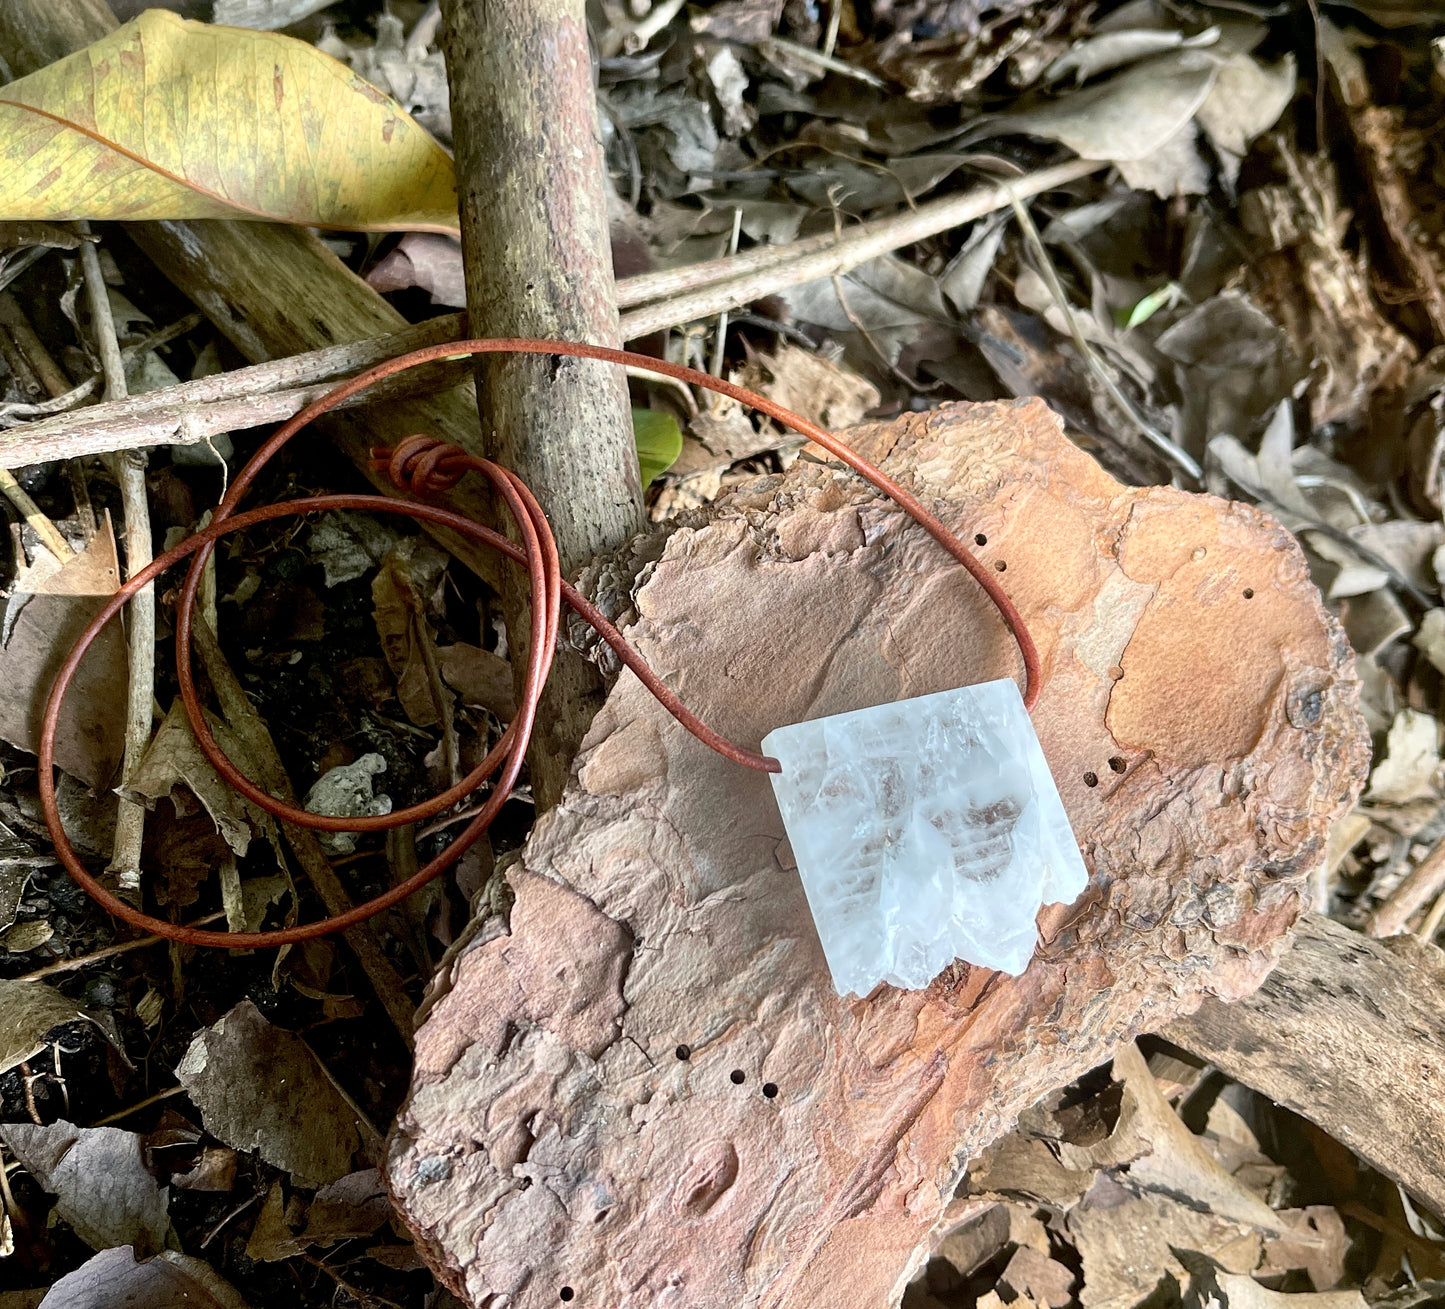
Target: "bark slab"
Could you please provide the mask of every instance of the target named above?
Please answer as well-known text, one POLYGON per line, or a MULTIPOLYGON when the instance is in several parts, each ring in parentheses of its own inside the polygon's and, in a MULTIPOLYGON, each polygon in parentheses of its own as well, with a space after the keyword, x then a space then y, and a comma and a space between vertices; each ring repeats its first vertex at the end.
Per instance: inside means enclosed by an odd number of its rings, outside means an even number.
MULTIPOLYGON (((971 1157, 1006 1130, 1021 1109, 1207 998, 1238 999, 1261 984, 1302 908, 1306 877, 1324 855, 1327 828, 1362 786, 1369 753, 1351 655, 1288 533, 1256 509, 1163 488, 1124 488, 1068 442, 1041 401, 952 406, 853 432, 854 444, 933 505, 1003 574, 1043 653, 1046 684, 1034 720, 1092 874, 1078 903, 1044 911, 1040 953, 1017 980, 957 964, 922 992, 881 987, 864 1000, 835 996, 767 781, 712 754, 676 726, 628 673, 620 677, 588 735, 562 804, 542 818, 508 878, 516 899, 508 921, 488 920, 438 979, 418 1038, 413 1087, 389 1144, 388 1183, 429 1262, 470 1305, 744 1306, 893 1305, 971 1157)), ((751 745, 774 725, 1020 672, 1018 655, 976 586, 910 520, 843 471, 801 460, 786 477, 758 479, 719 504, 641 539, 593 577, 599 594, 655 669, 715 727, 751 745)))

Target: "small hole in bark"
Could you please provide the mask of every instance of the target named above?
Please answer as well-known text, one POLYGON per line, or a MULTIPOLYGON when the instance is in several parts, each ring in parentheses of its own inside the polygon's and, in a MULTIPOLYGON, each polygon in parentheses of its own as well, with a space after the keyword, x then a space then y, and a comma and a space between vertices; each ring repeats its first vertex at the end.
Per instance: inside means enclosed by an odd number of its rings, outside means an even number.
POLYGON ((765 1097, 770 1099, 776 1097, 778 1093, 778 1088, 776 1084, 769 1082, 763 1085, 762 1092, 765 1097))
POLYGON ((1086 786, 1092 788, 1098 786, 1098 777, 1094 772, 1090 771, 1085 773, 1083 779, 1086 786))
POLYGON ((1121 774, 1125 772, 1127 768, 1127 762, 1123 757, 1115 756, 1109 759, 1109 767, 1113 772, 1121 774))
POLYGON ((1006 562, 1002 560, 997 560, 994 565, 997 571, 1002 572, 1006 571, 1007 567, 1006 562))
POLYGON ((575 1295, 575 1291, 569 1286, 563 1286, 560 1290, 559 1297, 563 1302, 571 1301, 575 1295))
POLYGON ((739 1069, 735 1069, 730 1074, 730 1079, 733 1084, 740 1085, 745 1082, 745 1074, 743 1070, 739 1069))
POLYGON ((987 545, 987 536, 982 533, 977 533, 974 538, 976 545, 981 547, 987 545))
POLYGON ((1254 596, 1254 589, 1246 587, 1242 593, 1244 599, 1252 599, 1254 596))
POLYGON ((679 1044, 675 1050, 676 1058, 680 1061, 686 1061, 690 1059, 691 1051, 690 1047, 685 1044, 679 1044))

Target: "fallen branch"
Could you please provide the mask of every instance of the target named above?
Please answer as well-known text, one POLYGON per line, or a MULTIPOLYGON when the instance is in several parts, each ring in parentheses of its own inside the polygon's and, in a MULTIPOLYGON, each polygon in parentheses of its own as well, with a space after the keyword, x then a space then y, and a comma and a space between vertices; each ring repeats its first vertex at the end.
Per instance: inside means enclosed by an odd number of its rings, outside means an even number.
POLYGON ((622 309, 665 302, 668 321, 656 321, 656 312, 664 312, 661 303, 647 314, 623 315, 624 338, 633 339, 664 327, 705 317, 814 279, 848 271, 870 260, 1011 206, 1013 196, 1024 200, 1088 176, 1106 166, 1102 161, 1072 160, 1011 180, 1007 186, 987 185, 926 203, 896 215, 866 222, 840 233, 829 232, 685 266, 637 275, 617 283, 617 302, 622 309), (705 308, 691 310, 694 292, 705 308), (723 285, 733 289, 719 298, 723 285))
MULTIPOLYGON (((128 610, 129 665, 124 760, 126 773, 138 766, 150 742, 155 686, 155 596, 153 583, 137 593, 128 610)), ((79 248, 91 317, 91 329, 104 376, 106 400, 123 402, 129 396, 124 363, 95 242, 86 240, 79 248)), ((142 451, 128 450, 114 452, 108 463, 120 489, 124 522, 126 570, 130 576, 144 569, 153 559, 152 540, 145 475, 146 457, 142 451)), ((120 795, 113 852, 107 871, 116 876, 119 895, 139 901, 141 890, 141 862, 146 806, 120 795)), ((82 238, 90 235, 88 222, 76 225, 82 238)))
POLYGON ((1408 934, 1379 942, 1317 915, 1307 915, 1278 966, 1255 995, 1228 1006, 1208 999, 1196 1014, 1163 1028, 1162 1035, 1221 1069, 1224 1073, 1310 1120, 1441 1215, 1445 1213, 1445 1139, 1439 1131, 1439 1087, 1445 1083, 1445 1032, 1438 999, 1445 987, 1445 954, 1408 934))
MULTIPOLYGON (((342 379, 397 354, 467 334, 465 315, 446 315, 389 334, 307 352, 151 392, 120 404, 101 404, 65 416, 16 427, 0 436, 0 467, 12 468, 35 462, 160 445, 198 443, 220 432, 284 421, 342 379)), ((921 206, 918 210, 865 224, 838 237, 830 233, 776 246, 765 246, 716 260, 626 279, 616 284, 619 304, 634 305, 662 294, 668 297, 621 316, 623 339, 636 339, 655 331, 735 309, 812 279, 846 272, 871 259, 1008 206, 1010 195, 1001 187, 988 187, 921 206)), ((1095 161, 1069 161, 1011 183, 1013 194, 1025 199, 1087 175, 1103 166, 1095 161)), ((465 361, 420 378, 409 375, 392 390, 375 389, 349 405, 426 390, 432 393, 465 380, 471 365, 465 361)))
MULTIPOLYGON (((1366 924, 1367 934, 1378 938, 1389 937, 1405 930, 1410 918, 1445 889, 1445 840, 1440 840, 1429 852, 1401 881, 1395 889, 1372 914, 1366 924)), ((1421 936, 1428 941, 1431 935, 1422 931, 1421 936)))

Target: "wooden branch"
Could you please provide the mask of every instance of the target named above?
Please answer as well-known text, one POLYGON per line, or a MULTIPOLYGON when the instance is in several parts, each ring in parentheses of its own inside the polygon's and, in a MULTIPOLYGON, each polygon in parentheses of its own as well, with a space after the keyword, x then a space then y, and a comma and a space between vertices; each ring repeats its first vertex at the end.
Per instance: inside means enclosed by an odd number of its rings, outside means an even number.
MULTIPOLYGON (((40 461, 87 456, 116 450, 201 442, 221 432, 282 422, 349 376, 399 353, 456 337, 458 327, 454 318, 432 320, 388 335, 294 355, 144 393, 124 400, 78 408, 52 418, 20 424, 0 433, 0 467, 13 468, 40 461)), ((408 372, 342 404, 348 408, 424 393, 434 394, 465 383, 470 365, 466 361, 408 372)))
MULTIPOLYGON (((443 0, 469 319, 477 336, 568 338, 615 346, 621 342, 614 293, 600 138, 583 0, 443 0)), ((625 378, 617 368, 595 362, 527 356, 489 356, 477 360, 478 401, 493 442, 492 455, 529 485, 552 524, 564 574, 573 574, 597 555, 643 530, 642 493, 625 378)), ((600 701, 600 677, 571 651, 560 651, 544 696, 530 755, 534 793, 544 806, 559 797, 577 746, 600 701)), ((524 669, 527 603, 519 578, 503 591, 518 677, 524 669)))
POLYGON ((870 260, 1011 206, 1013 196, 1025 200, 1101 170, 1103 161, 1071 160, 1001 184, 991 184, 933 201, 912 210, 845 229, 841 235, 826 233, 775 246, 763 246, 708 262, 636 276, 619 285, 619 303, 649 305, 622 317, 624 339, 637 339, 661 328, 708 317, 815 279, 845 273, 870 260))
MULTIPOLYGON (((469 334, 465 315, 452 314, 365 340, 286 356, 270 362, 151 392, 118 405, 100 404, 49 419, 19 424, 0 434, 0 467, 13 468, 44 460, 78 457, 121 449, 199 442, 223 431, 284 421, 340 380, 397 354, 469 334)), ((924 205, 917 210, 862 225, 838 237, 831 234, 741 252, 736 255, 618 281, 618 303, 644 306, 620 317, 623 339, 635 339, 656 330, 739 307, 817 276, 846 272, 868 259, 1009 205, 1008 195, 991 186, 924 205), (651 304, 645 302, 660 292, 669 297, 651 304)), ((348 403, 347 407, 422 391, 434 393, 463 381, 471 366, 459 363, 399 377, 348 403)), ((1021 197, 1034 196, 1099 168, 1095 161, 1072 161, 1018 180, 1011 187, 1021 197)))
MULTIPOLYGON (((1445 838, 1436 843, 1419 864, 1410 870, 1395 889, 1372 914, 1365 925, 1367 933, 1374 937, 1389 937, 1405 930, 1410 919, 1445 888, 1445 838)), ((1430 933, 1422 933, 1429 940, 1430 933)))
POLYGON ((1445 1018, 1440 1003, 1445 991, 1445 953, 1411 935, 1376 941, 1321 916, 1306 915, 1290 948, 1256 994, 1233 1005, 1207 999, 1197 1013, 1163 1028, 1162 1035, 1255 1090, 1312 1121, 1439 1214, 1445 1216, 1445 1135, 1440 1122, 1440 1092, 1445 1083, 1445 1018))

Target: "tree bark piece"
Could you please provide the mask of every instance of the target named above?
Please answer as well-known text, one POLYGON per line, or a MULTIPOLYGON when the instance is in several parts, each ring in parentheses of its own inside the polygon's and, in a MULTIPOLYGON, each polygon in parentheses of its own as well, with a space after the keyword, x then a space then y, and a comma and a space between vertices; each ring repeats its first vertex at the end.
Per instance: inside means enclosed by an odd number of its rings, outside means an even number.
MULTIPOLYGON (((1038 400, 945 407, 853 432, 851 442, 939 512, 1003 575, 1041 650, 1046 680, 1034 720, 1092 875, 1078 903, 1044 911, 1040 954, 1019 979, 956 965, 921 992, 881 986, 865 1000, 835 995, 766 779, 715 756, 678 727, 626 673, 589 731, 564 802, 542 818, 509 877, 517 898, 508 925, 489 920, 438 983, 418 1041, 413 1086, 389 1145, 388 1183, 430 1264, 472 1305, 555 1306, 565 1285, 583 1305, 796 1308, 893 1304, 957 1184, 960 1164, 1000 1135, 1022 1109, 1211 994, 1232 1000, 1259 986, 1303 906, 1308 874, 1325 856, 1328 827, 1363 785, 1369 752, 1350 653, 1291 536, 1260 510, 1162 487, 1124 488, 1064 438, 1059 421, 1038 400)), ((783 723, 1019 672, 1019 655, 979 590, 907 517, 840 470, 801 459, 785 478, 761 478, 594 569, 599 604, 621 618, 650 664, 713 726, 746 745, 783 723)))
MULTIPOLYGON (((477 336, 562 338, 621 345, 614 294, 600 138, 583 0, 444 0, 445 44, 449 72, 469 319, 477 336)), ((601 551, 615 548, 646 525, 625 378, 615 366, 585 360, 488 356, 477 362, 478 400, 496 458, 529 485, 551 522, 565 575, 574 573, 601 551)), ((560 650, 543 699, 530 755, 533 791, 544 806, 559 798, 576 747, 601 700, 597 676, 570 652, 560 650)), ((525 588, 518 578, 503 593, 510 638, 519 649, 512 666, 522 675, 527 637, 525 588)))
POLYGON ((1162 1034, 1239 1081, 1314 1122, 1440 1215, 1445 1215, 1445 1130, 1441 1122, 1440 1089, 1445 1083, 1445 1020, 1440 1003, 1445 991, 1445 952, 1410 935, 1377 941, 1313 913, 1304 918, 1280 964, 1255 994, 1231 1008, 1207 1000, 1195 1014, 1162 1028, 1162 1034))

